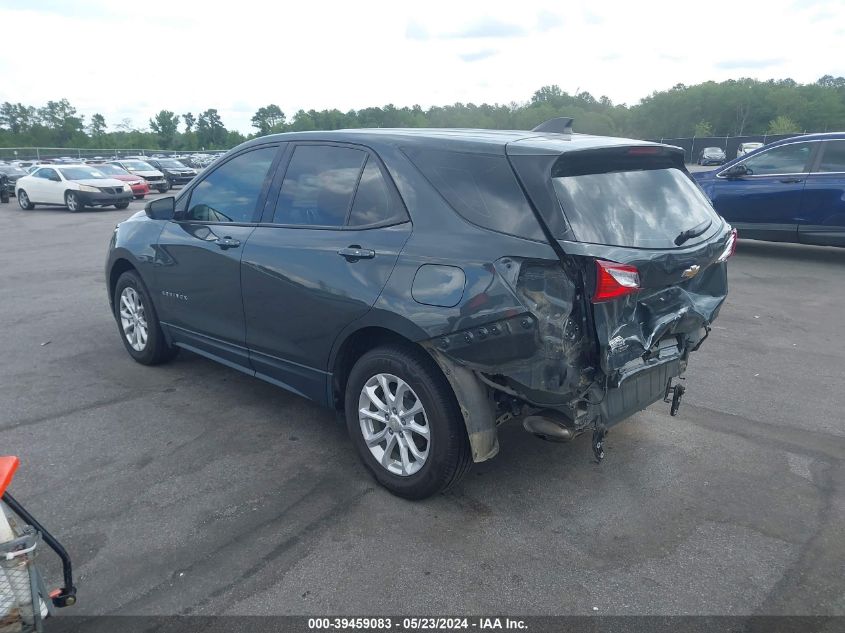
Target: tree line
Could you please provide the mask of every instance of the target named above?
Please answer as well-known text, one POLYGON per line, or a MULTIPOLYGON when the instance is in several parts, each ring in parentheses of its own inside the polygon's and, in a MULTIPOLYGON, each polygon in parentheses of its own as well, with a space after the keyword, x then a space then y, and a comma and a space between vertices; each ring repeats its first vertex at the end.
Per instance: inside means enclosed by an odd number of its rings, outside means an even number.
POLYGON ((299 110, 289 118, 275 103, 259 108, 250 121, 255 131, 249 136, 226 128, 217 109, 210 108, 196 114, 161 110, 140 127, 127 118, 109 125, 102 113, 93 114, 88 121, 65 98, 40 107, 8 102, 0 104, 0 147, 36 146, 96 148, 141 148, 173 150, 226 149, 252 137, 278 132, 370 127, 444 127, 510 129, 530 129, 543 121, 559 116, 574 116, 576 132, 652 139, 697 136, 736 136, 754 134, 786 134, 795 132, 845 130, 845 78, 826 75, 812 84, 800 84, 790 79, 761 81, 744 79, 688 85, 678 84, 666 91, 656 91, 635 105, 615 104, 605 95, 597 99, 587 91, 569 94, 556 85, 542 86, 527 102, 503 104, 458 103, 424 109, 418 105, 400 108, 391 104, 343 112, 337 109, 299 110))

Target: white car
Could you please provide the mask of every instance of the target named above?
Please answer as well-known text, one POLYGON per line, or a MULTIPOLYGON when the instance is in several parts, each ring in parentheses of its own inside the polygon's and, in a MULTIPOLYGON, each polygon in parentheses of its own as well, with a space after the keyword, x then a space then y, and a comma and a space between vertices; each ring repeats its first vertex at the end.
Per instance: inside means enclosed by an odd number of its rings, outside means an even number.
POLYGON ((121 159, 117 160, 109 161, 110 164, 118 165, 130 173, 141 177, 145 179, 151 189, 155 188, 162 194, 170 189, 170 185, 162 172, 145 162, 139 159, 121 159))
POLYGON ((736 156, 738 157, 742 156, 762 147, 765 144, 758 142, 746 142, 739 145, 736 156))
POLYGON ((80 165, 57 165, 41 166, 29 175, 19 178, 15 184, 15 194, 22 209, 29 210, 34 208, 35 204, 64 205, 72 212, 77 212, 88 206, 114 206, 119 209, 126 209, 133 198, 132 189, 128 184, 106 176, 93 166, 80 165))

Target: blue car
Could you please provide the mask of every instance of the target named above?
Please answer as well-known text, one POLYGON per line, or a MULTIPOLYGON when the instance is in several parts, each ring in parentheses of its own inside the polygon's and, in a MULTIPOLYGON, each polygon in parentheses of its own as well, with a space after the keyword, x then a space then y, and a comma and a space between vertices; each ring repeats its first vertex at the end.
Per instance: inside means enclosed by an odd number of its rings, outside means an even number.
POLYGON ((730 161, 718 169, 693 174, 720 214, 738 230, 742 238, 845 247, 845 132, 808 135, 781 140, 730 161))

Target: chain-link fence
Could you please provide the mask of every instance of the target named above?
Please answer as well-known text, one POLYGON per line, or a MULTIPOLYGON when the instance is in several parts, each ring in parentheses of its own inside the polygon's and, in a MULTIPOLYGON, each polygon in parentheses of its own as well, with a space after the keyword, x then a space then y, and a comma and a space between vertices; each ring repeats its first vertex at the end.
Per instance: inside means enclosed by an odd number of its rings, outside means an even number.
POLYGON ((718 147, 724 150, 728 161, 736 158, 739 147, 742 143, 749 143, 754 142, 766 144, 783 139, 808 134, 804 133, 778 134, 770 135, 766 134, 760 135, 726 136, 710 136, 696 137, 648 139, 650 140, 680 147, 685 150, 685 160, 689 163, 696 163, 703 149, 710 147, 718 147))
POLYGON ((159 157, 203 155, 214 156, 224 153, 219 151, 184 151, 149 149, 128 149, 106 148, 96 149, 40 147, 16 147, 11 148, 0 148, 0 161, 28 160, 83 159, 115 159, 124 158, 130 156, 159 157))

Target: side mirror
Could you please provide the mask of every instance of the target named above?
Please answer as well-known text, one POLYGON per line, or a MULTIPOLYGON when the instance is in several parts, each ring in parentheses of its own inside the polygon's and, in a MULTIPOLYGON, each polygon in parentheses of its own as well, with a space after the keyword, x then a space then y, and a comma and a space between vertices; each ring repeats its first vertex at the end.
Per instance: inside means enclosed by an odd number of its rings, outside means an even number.
POLYGON ((740 178, 751 173, 749 169, 743 164, 737 164, 724 171, 722 175, 729 179, 733 179, 740 178))
POLYGON ((170 196, 153 200, 146 204, 145 209, 145 213, 149 218, 157 220, 173 220, 175 213, 175 197, 170 196))

